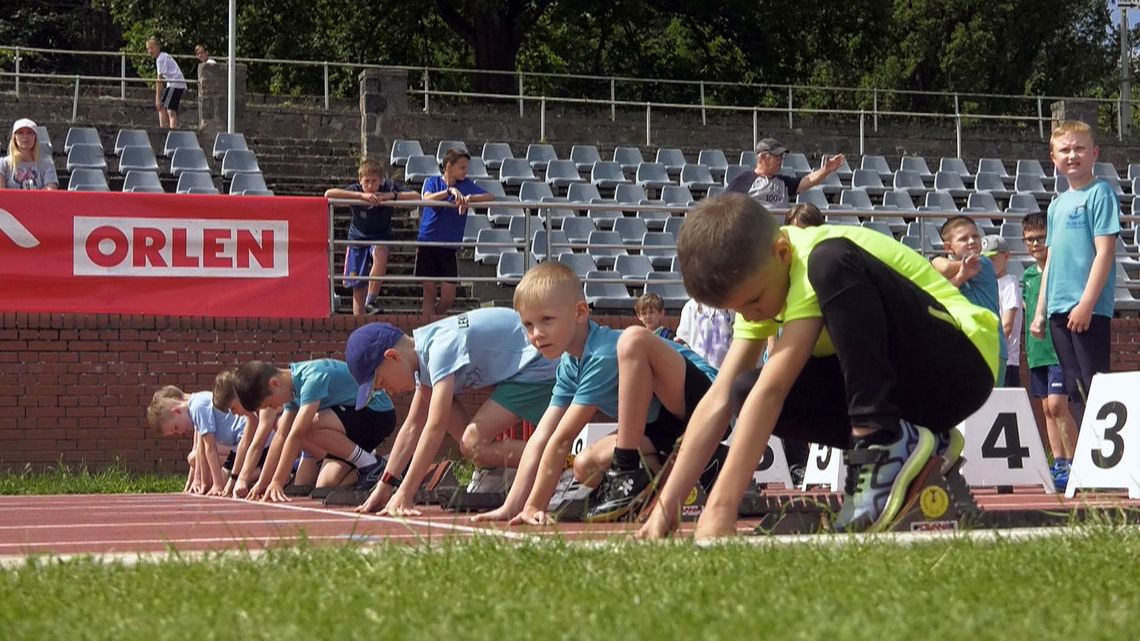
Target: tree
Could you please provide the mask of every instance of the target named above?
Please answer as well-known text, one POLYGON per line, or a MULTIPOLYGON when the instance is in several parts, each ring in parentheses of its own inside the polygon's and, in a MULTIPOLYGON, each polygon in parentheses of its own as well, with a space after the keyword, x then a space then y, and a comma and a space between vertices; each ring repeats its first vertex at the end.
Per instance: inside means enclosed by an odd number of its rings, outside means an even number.
MULTIPOLYGON (((439 17, 473 50, 475 69, 513 72, 516 68, 516 60, 520 45, 550 5, 553 0, 436 0, 435 4, 439 17)), ((488 75, 478 74, 474 80, 477 92, 514 93, 514 79, 509 75, 492 74, 488 75)))

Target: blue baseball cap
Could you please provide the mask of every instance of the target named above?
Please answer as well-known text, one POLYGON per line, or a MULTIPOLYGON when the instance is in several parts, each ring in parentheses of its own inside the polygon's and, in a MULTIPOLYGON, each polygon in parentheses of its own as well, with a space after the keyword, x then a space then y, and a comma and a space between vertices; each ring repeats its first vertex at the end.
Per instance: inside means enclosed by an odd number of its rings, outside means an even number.
POLYGON ((358 392, 355 409, 360 409, 368 405, 374 392, 373 385, 376 371, 383 361, 385 352, 395 346, 404 334, 402 330, 388 323, 374 322, 354 330, 348 339, 346 347, 346 361, 351 374, 360 386, 358 392))

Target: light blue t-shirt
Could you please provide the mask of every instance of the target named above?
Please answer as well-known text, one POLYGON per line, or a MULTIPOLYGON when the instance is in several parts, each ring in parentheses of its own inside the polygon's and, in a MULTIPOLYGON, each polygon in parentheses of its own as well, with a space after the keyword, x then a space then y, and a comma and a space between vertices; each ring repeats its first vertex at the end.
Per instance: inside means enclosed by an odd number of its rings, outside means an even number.
MULTIPOLYGON (((319 402, 319 409, 326 409, 335 406, 355 407, 359 385, 352 376, 345 361, 332 359, 322 359, 293 363, 289 365, 294 391, 294 398, 284 405, 286 409, 296 411, 302 406, 314 402, 319 402)), ((366 407, 371 410, 383 412, 395 409, 391 400, 383 391, 377 390, 366 407)))
MULTIPOLYGON (((990 259, 985 256, 980 256, 980 269, 977 274, 959 287, 963 295, 974 304, 994 312, 1000 320, 1001 316, 999 298, 999 292, 996 271, 990 259)), ((1000 358, 1008 362, 1008 350, 1004 339, 999 341, 1000 353, 1000 358)))
MULTIPOLYGON (((588 334, 581 358, 576 358, 567 353, 562 355, 558 366, 556 380, 551 402, 551 406, 566 407, 572 404, 587 406, 592 405, 611 417, 618 418, 618 370, 617 343, 623 331, 600 325, 590 320, 588 334)), ((673 341, 662 340, 698 367, 711 380, 715 379, 718 371, 689 348, 673 341)), ((661 404, 655 396, 650 405, 647 422, 657 420, 661 404)))
POLYGON ((247 423, 246 417, 218 410, 212 405, 212 391, 202 391, 191 394, 188 404, 189 416, 197 432, 202 435, 214 434, 216 444, 229 448, 236 448, 242 436, 247 423))
POLYGON ((516 382, 553 382, 559 361, 545 359, 530 343, 519 316, 514 310, 505 308, 488 308, 475 310, 442 319, 413 331, 413 338, 420 368, 417 373, 418 383, 432 387, 446 376, 455 375, 457 393, 498 384, 508 380, 516 382))
MULTIPOLYGON (((1120 212, 1119 201, 1112 188, 1101 178, 1082 189, 1063 192, 1048 207, 1047 245, 1049 249, 1049 270, 1046 280, 1047 314, 1066 314, 1078 304, 1086 286, 1096 254, 1094 238, 1100 236, 1114 236, 1120 233, 1120 212)), ((1117 266, 1114 260, 1104 287, 1093 310, 1093 314, 1112 317, 1114 309, 1114 287, 1117 266)))

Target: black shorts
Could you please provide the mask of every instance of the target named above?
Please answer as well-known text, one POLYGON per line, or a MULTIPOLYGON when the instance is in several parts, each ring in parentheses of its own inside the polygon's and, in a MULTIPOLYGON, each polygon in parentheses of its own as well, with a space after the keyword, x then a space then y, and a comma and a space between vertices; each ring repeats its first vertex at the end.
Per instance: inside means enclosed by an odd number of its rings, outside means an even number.
POLYGON ((457 277, 458 273, 456 256, 457 252, 456 248, 437 246, 419 246, 417 250, 414 271, 414 275, 420 277, 457 277))
MULTIPOLYGON (((230 450, 230 451, 222 466, 224 470, 228 470, 232 473, 238 473, 239 471, 233 470, 236 456, 236 448, 230 450)), ((262 451, 258 461, 258 468, 263 467, 268 453, 269 448, 265 447, 262 451)))
POLYGON ((351 441, 365 451, 371 452, 395 430, 396 424, 396 414, 394 410, 382 411, 376 411, 366 407, 360 410, 356 410, 349 406, 335 406, 330 409, 337 415, 345 429, 345 433, 351 441))
POLYGON ((663 461, 675 448, 678 439, 682 436, 695 408, 711 386, 712 382, 704 372, 691 361, 685 358, 685 379, 684 383, 685 417, 677 417, 662 407, 656 420, 646 424, 645 434, 663 461))
POLYGON ((161 104, 168 110, 178 112, 181 98, 185 91, 185 89, 166 86, 161 95, 161 104))

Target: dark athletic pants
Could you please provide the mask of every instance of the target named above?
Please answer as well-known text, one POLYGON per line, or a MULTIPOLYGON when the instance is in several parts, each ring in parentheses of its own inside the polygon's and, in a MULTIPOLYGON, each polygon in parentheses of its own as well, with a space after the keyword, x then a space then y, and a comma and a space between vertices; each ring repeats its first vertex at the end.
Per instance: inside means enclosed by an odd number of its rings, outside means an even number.
MULTIPOLYGON (((946 313, 945 308, 926 292, 848 239, 827 239, 813 249, 808 260, 808 278, 817 293, 825 325, 837 352, 835 356, 810 358, 791 389, 774 430, 780 438, 815 442, 849 450, 852 425, 873 427, 898 433, 900 417, 939 433, 947 432, 983 405, 993 389, 993 375, 987 363, 970 340, 956 326, 929 313, 930 308, 946 313)), ((755 369, 734 381, 733 397, 738 409, 761 372, 755 369)))
POLYGON ((1094 374, 1110 372, 1111 326, 1111 318, 1093 314, 1088 328, 1085 332, 1077 333, 1072 332, 1067 328, 1068 313, 1051 315, 1049 320, 1052 339, 1062 370, 1068 395, 1073 405, 1073 414, 1079 425, 1084 411, 1085 404, 1094 374))

